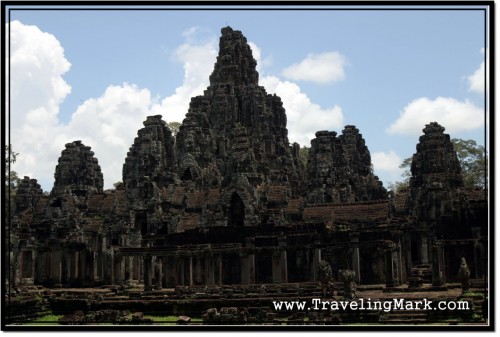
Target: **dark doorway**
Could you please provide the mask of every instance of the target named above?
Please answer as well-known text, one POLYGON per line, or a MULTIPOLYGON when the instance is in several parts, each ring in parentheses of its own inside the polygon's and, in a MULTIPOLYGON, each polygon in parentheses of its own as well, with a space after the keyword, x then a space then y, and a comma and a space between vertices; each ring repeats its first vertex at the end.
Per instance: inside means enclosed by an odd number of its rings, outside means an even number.
POLYGON ((148 228, 147 217, 146 211, 136 211, 135 218, 135 222, 136 228, 141 230, 141 234, 145 236, 148 232, 148 228))
POLYGON ((420 261, 420 258, 418 241, 414 240, 412 240, 411 243, 411 261, 413 266, 418 265, 420 261))
POLYGON ((33 267, 32 258, 32 251, 26 251, 22 252, 22 263, 23 261, 22 268, 22 273, 21 273, 23 278, 28 278, 32 277, 32 265, 33 267))
POLYGON ((228 254, 222 257, 223 285, 224 284, 241 284, 241 262, 239 254, 228 254))
POLYGON ((245 213, 245 207, 243 202, 239 195, 235 193, 233 193, 230 203, 230 208, 228 214, 228 226, 242 226, 244 225, 245 213))
POLYGON ((310 267, 307 261, 307 257, 304 251, 300 250, 295 251, 291 250, 287 252, 287 259, 288 281, 291 282, 303 282, 307 281, 307 277, 309 272, 310 267))
POLYGON ((273 281, 272 257, 271 255, 258 255, 257 254, 255 263, 257 264, 255 265, 256 271, 256 283, 272 283, 273 281))
POLYGON ((193 179, 193 175, 191 169, 187 168, 184 172, 182 176, 181 175, 181 180, 184 181, 192 181, 193 179))

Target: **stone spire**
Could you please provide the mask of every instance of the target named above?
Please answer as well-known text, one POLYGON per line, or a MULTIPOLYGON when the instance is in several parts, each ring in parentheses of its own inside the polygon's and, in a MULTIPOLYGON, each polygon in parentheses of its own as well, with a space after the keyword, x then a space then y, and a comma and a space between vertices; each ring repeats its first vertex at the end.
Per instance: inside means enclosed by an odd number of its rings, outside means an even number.
POLYGON ((27 209, 34 209, 39 199, 43 196, 43 192, 41 188, 36 179, 31 179, 26 175, 19 183, 19 184, 15 198, 16 210, 17 212, 21 212, 27 209))
POLYGON ((315 138, 311 141, 311 147, 309 151, 307 173, 309 182, 307 200, 308 204, 335 203, 380 200, 387 200, 387 192, 378 179, 373 173, 371 167, 371 156, 363 138, 355 126, 347 125, 339 137, 334 131, 318 131, 315 138))
POLYGON ((177 136, 176 145, 179 177, 188 170, 201 172, 210 167, 213 172, 223 177, 224 184, 230 184, 234 175, 241 174, 252 175, 255 187, 267 179, 280 182, 296 181, 298 177, 291 153, 287 135, 285 110, 279 96, 267 94, 264 87, 258 85, 258 74, 256 70, 256 61, 253 57, 251 49, 242 33, 226 26, 222 30, 219 53, 210 80, 210 84, 203 96, 193 97, 188 111, 177 136))
POLYGON ((449 135, 444 133, 445 128, 435 122, 426 125, 423 130, 424 134, 420 137, 419 142, 416 147, 417 152, 413 157, 411 169, 412 175, 415 179, 413 179, 414 186, 420 186, 425 183, 424 175, 433 174, 447 174, 449 178, 453 178, 458 179, 453 183, 463 187, 463 179, 459 162, 449 135))
POLYGON ((148 116, 144 123, 144 128, 140 129, 136 138, 127 155, 123 168, 123 181, 125 186, 127 197, 133 208, 142 209, 147 207, 146 203, 156 196, 157 189, 175 181, 175 176, 173 173, 175 164, 174 147, 174 139, 171 134, 170 130, 159 114, 154 116, 148 116))
POLYGON ((343 145, 349 165, 349 168, 352 175, 350 179, 354 192, 356 201, 381 200, 387 199, 387 190, 383 187, 382 183, 373 173, 371 158, 370 153, 364 139, 358 129, 353 125, 346 125, 342 133, 339 137, 343 145))
POLYGON ((219 54, 213 71, 210 77, 210 85, 213 86, 220 84, 230 83, 237 87, 241 85, 258 84, 258 74, 256 70, 257 61, 253 58, 252 52, 247 42, 247 40, 240 31, 234 30, 230 27, 226 27, 221 30, 222 35, 220 39, 219 48, 219 54))
POLYGON ((416 147, 417 152, 413 156, 411 167, 410 190, 408 205, 411 212, 416 216, 419 223, 425 223, 430 224, 440 220, 444 216, 451 216, 454 211, 459 211, 460 207, 460 200, 465 199, 463 178, 459 162, 449 135, 444 133, 445 128, 440 125, 436 122, 432 122, 423 129, 424 135, 420 136, 420 141, 416 147))
POLYGON ((55 182, 52 190, 52 194, 69 193, 79 196, 87 196, 92 193, 102 193, 103 189, 103 175, 97 159, 94 157, 94 153, 89 146, 86 146, 79 140, 66 144, 65 148, 62 152, 55 170, 55 182))

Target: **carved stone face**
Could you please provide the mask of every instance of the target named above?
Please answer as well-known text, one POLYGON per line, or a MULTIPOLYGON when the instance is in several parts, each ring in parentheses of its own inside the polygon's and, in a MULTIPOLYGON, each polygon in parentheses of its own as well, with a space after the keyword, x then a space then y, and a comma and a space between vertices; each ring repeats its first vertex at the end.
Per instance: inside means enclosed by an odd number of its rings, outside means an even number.
POLYGON ((194 135, 191 133, 187 135, 186 140, 186 147, 187 151, 193 151, 194 149, 194 135))
POLYGON ((330 167, 329 167, 328 163, 319 163, 317 173, 318 171, 318 177, 325 178, 327 177, 330 171, 330 167))

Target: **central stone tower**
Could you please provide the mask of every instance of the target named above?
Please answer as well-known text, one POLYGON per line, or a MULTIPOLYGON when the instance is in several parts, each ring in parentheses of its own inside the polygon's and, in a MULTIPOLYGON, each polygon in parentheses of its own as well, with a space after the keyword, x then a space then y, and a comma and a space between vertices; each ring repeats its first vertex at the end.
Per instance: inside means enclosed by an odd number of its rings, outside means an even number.
POLYGON ((199 185, 211 185, 221 178, 222 187, 226 187, 240 178, 245 178, 255 188, 264 182, 286 184, 298 178, 292 156, 287 135, 285 111, 279 96, 267 94, 264 87, 258 85, 258 74, 256 70, 256 63, 246 39, 241 32, 227 27, 222 29, 219 54, 213 72, 210 77, 210 85, 202 96, 194 97, 191 101, 189 110, 178 134, 176 147, 179 158, 180 177, 198 179, 199 185), (201 181, 200 172, 211 167, 210 178, 201 181))
POLYGON ((272 213, 281 218, 280 212, 287 204, 289 199, 298 195, 299 175, 296 164, 298 153, 288 142, 285 111, 280 97, 266 93, 264 87, 258 85, 257 63, 245 37, 240 32, 225 26, 220 39, 220 49, 208 87, 202 96, 192 97, 189 109, 176 137, 175 143, 171 141, 169 136, 161 137, 156 135, 170 134, 160 116, 149 117, 144 129, 140 130, 126 160, 123 176, 129 202, 139 216, 141 223, 148 222, 148 226, 137 224, 143 229, 143 233, 163 231, 167 233, 181 232, 195 227, 228 226, 250 226, 260 224, 264 212, 267 220, 272 213), (158 131, 149 130, 154 118, 158 131), (169 222, 168 228, 159 228, 169 222), (152 168, 143 167, 149 162, 152 168), (151 154, 159 153, 152 159, 151 154))

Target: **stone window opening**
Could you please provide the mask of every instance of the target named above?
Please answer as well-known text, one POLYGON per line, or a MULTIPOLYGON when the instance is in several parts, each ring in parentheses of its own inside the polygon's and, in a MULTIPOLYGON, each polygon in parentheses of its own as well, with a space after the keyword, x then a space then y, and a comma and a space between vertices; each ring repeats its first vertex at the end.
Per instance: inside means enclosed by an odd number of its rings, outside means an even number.
POLYGON ((265 154, 270 155, 274 154, 274 147, 271 140, 266 140, 265 143, 265 154))
POLYGON ((193 180, 193 176, 192 172, 190 168, 187 168, 184 172, 182 176, 181 175, 181 180, 184 181, 191 181, 193 180))
POLYGON ((62 204, 60 199, 57 199, 53 201, 50 205, 52 207, 58 207, 58 208, 62 207, 62 204))
POLYGON ((141 230, 141 234, 143 235, 147 234, 148 230, 147 215, 145 211, 140 211, 135 214, 135 220, 136 228, 141 230))

